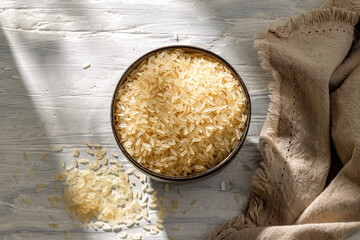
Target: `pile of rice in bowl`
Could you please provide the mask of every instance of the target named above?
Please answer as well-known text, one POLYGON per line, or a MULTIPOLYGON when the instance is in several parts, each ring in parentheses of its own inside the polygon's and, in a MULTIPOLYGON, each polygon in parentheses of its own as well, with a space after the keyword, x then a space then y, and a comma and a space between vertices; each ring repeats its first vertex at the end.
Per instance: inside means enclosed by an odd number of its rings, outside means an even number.
POLYGON ((143 61, 136 69, 132 71, 117 92, 114 111, 116 130, 121 142, 128 153, 139 163, 153 172, 170 176, 185 176, 201 172, 213 167, 227 157, 236 146, 241 138, 247 119, 247 103, 246 96, 239 82, 225 65, 214 58, 198 53, 187 53, 180 49, 166 50, 156 54, 143 61))

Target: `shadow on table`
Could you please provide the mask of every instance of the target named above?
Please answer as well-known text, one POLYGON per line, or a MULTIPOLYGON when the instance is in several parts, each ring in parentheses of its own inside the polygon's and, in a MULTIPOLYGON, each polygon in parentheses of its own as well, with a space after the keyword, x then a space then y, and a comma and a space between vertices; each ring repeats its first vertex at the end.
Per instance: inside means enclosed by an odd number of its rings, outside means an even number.
POLYGON ((21 72, 23 55, 16 50, 16 35, 11 35, 11 31, 6 33, 0 28, 0 120, 0 183, 0 209, 0 225, 1 239, 47 239, 51 238, 64 239, 65 231, 76 233, 79 238, 82 234, 81 230, 75 228, 72 220, 62 209, 62 203, 48 201, 48 197, 60 195, 55 188, 56 182, 54 178, 56 172, 60 170, 60 155, 51 151, 52 140, 48 135, 49 123, 42 121, 42 110, 34 100, 38 99, 43 93, 33 94, 32 88, 37 86, 36 79, 31 76, 22 76, 21 72), (58 224, 57 228, 50 228, 50 224, 58 224), (25 151, 29 157, 27 161, 24 156, 25 151), (50 213, 55 216, 56 220, 49 217, 50 213))
POLYGON ((157 196, 162 199, 159 204, 162 205, 163 200, 166 206, 173 206, 173 200, 179 201, 180 205, 180 209, 175 209, 176 214, 167 213, 162 224, 167 235, 177 239, 205 239, 209 237, 214 227, 218 227, 231 218, 236 216, 240 213, 242 208, 251 192, 251 183, 253 174, 258 165, 261 160, 261 156, 256 143, 246 140, 240 152, 231 164, 221 172, 216 175, 204 180, 197 182, 183 185, 169 184, 169 192, 165 192, 165 184, 156 181, 150 180, 152 187, 158 192, 157 196), (230 189, 226 191, 222 191, 220 183, 223 180, 230 182, 230 189), (184 198, 179 195, 179 188, 184 192, 184 198), (239 195, 240 199, 239 204, 235 199, 235 194, 239 195), (188 214, 183 214, 187 209, 191 209, 188 214), (192 206, 193 201, 197 200, 196 204, 192 206), (246 151, 246 156, 243 155, 246 151))

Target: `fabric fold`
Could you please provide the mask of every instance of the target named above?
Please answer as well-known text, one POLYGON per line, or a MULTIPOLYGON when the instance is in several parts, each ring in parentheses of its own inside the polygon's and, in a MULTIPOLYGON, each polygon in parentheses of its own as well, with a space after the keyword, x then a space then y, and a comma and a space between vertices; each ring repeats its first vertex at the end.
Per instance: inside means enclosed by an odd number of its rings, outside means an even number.
POLYGON ((360 229, 360 162, 358 148, 360 144, 358 131, 360 127, 354 116, 359 116, 360 88, 360 81, 357 67, 358 53, 357 47, 353 47, 349 55, 354 39, 354 27, 358 20, 358 14, 353 10, 358 8, 356 4, 346 1, 346 6, 342 9, 340 3, 324 4, 323 8, 310 11, 300 16, 269 26, 267 32, 255 40, 255 47, 259 49, 259 54, 264 68, 272 71, 275 81, 270 86, 272 94, 268 115, 260 135, 259 144, 263 159, 260 169, 256 171, 253 181, 254 189, 249 201, 240 215, 226 223, 211 235, 210 239, 306 239, 310 236, 314 239, 339 239, 350 236, 360 229), (341 161, 345 165, 329 186, 325 188, 331 162, 330 140, 331 136, 341 161), (330 97, 329 85, 333 89, 341 85, 330 97), (343 138, 352 138, 344 143, 343 138))

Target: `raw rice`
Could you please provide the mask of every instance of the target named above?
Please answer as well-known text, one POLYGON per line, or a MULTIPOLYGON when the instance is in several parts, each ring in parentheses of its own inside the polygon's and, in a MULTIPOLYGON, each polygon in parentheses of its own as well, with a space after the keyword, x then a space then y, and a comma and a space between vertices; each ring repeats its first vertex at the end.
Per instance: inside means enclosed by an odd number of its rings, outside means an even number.
POLYGON ((98 231, 98 228, 94 222, 90 221, 90 226, 94 229, 92 230, 98 231))
MULTIPOLYGON (((99 222, 108 222, 109 224, 102 227, 103 231, 119 230, 116 223, 124 223, 129 229, 136 224, 143 218, 147 221, 148 217, 147 209, 143 209, 141 202, 142 194, 138 189, 132 190, 131 184, 135 184, 134 178, 129 178, 128 174, 124 172, 121 164, 114 164, 109 166, 103 165, 96 158, 94 161, 84 160, 80 160, 80 163, 86 163, 89 168, 85 169, 73 168, 61 174, 58 174, 57 178, 63 180, 64 188, 64 197, 52 197, 48 199, 53 202, 62 198, 65 202, 64 206, 65 210, 69 212, 72 219, 86 224, 95 217, 99 222), (65 180, 64 178, 59 176, 65 176, 65 180)), ((93 227, 99 228, 97 222, 89 225, 93 227)), ((102 156, 107 153, 104 149, 100 154, 102 156)))
POLYGON ((51 205, 56 208, 60 207, 59 206, 57 203, 53 202, 52 201, 51 205))
POLYGON ((72 153, 73 157, 78 157, 80 155, 80 151, 76 148, 74 148, 72 153))
POLYGON ((142 239, 142 235, 139 233, 135 233, 133 236, 133 240, 141 240, 142 239))
POLYGON ((86 144, 88 148, 92 148, 92 144, 88 141, 86 139, 85 144, 86 144))
POLYGON ((239 82, 225 65, 211 57, 196 53, 186 53, 180 49, 164 51, 148 58, 141 63, 128 77, 117 93, 115 108, 115 117, 116 129, 123 145, 128 153, 141 164, 154 172, 174 176, 185 176, 201 172, 213 167, 224 159, 235 147, 242 136, 247 118, 246 101, 246 96, 239 82))
POLYGON ((172 203, 174 208, 177 209, 180 207, 180 202, 176 200, 173 200, 172 203))
POLYGON ((159 218, 155 220, 155 222, 162 223, 164 222, 164 220, 160 218, 159 218))
POLYGON ((120 233, 119 237, 122 239, 126 239, 128 234, 125 232, 121 232, 123 233, 120 233))
POLYGON ((61 147, 53 147, 52 151, 53 149, 53 152, 59 152, 63 151, 63 148, 61 147))
POLYGON ((184 196, 184 193, 182 189, 178 189, 178 191, 181 197, 184 198, 185 194, 184 196))
POLYGON ((195 206, 198 202, 198 200, 194 200, 191 202, 191 206, 195 206))
POLYGON ((91 64, 87 63, 88 64, 85 64, 81 67, 85 70, 91 67, 91 64))
POLYGON ((103 226, 102 230, 103 228, 103 231, 107 232, 111 232, 112 231, 112 227, 108 225, 104 225, 106 226, 103 226))
POLYGON ((240 196, 237 194, 235 194, 234 197, 236 202, 239 203, 240 203, 240 196))
POLYGON ((152 226, 150 233, 153 235, 155 235, 159 233, 159 229, 155 226, 152 226))
POLYGON ((94 156, 94 151, 90 149, 87 149, 87 153, 92 156, 94 156))
POLYGON ((102 148, 101 144, 97 143, 94 143, 93 146, 95 148, 102 148))
POLYGON ((146 231, 150 231, 151 230, 151 226, 149 225, 142 225, 142 228, 146 231))
POLYGON ((163 230, 164 228, 162 224, 158 222, 155 223, 155 224, 158 229, 163 230))
POLYGON ((90 162, 86 159, 80 159, 79 162, 84 165, 89 163, 90 162))
POLYGON ((95 224, 97 227, 98 228, 102 228, 104 225, 104 223, 100 221, 96 221, 98 222, 95 222, 95 224))
POLYGON ((185 210, 183 214, 186 215, 191 211, 191 208, 189 208, 185 210))
POLYGON ((47 154, 43 155, 44 156, 40 159, 44 161, 48 156, 48 154, 47 154))
POLYGON ((13 177, 16 178, 18 174, 18 169, 16 169, 13 174, 13 177))

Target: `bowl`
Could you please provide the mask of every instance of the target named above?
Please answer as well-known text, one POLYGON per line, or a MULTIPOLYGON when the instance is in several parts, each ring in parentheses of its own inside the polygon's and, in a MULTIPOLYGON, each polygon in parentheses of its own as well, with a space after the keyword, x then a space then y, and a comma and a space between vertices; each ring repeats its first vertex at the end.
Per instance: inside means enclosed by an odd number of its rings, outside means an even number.
POLYGON ((248 91, 243 81, 239 75, 235 70, 228 62, 218 55, 208 50, 193 46, 177 45, 172 46, 167 46, 153 50, 143 55, 132 64, 127 69, 120 79, 114 91, 111 106, 111 123, 113 134, 118 145, 122 152, 130 163, 137 169, 151 178, 158 181, 170 183, 188 183, 204 179, 214 175, 222 170, 232 162, 240 150, 246 138, 250 123, 251 115, 251 103, 248 91), (247 105, 247 119, 244 127, 243 134, 235 148, 230 153, 226 158, 213 167, 202 172, 186 176, 170 176, 154 172, 143 166, 134 159, 126 150, 122 143, 121 143, 119 134, 116 130, 116 125, 114 111, 115 113, 115 102, 118 91, 120 87, 126 80, 129 74, 141 64, 146 59, 153 55, 166 50, 174 50, 177 49, 181 49, 188 53, 201 53, 216 59, 230 69, 235 78, 240 82, 246 97, 247 105))

